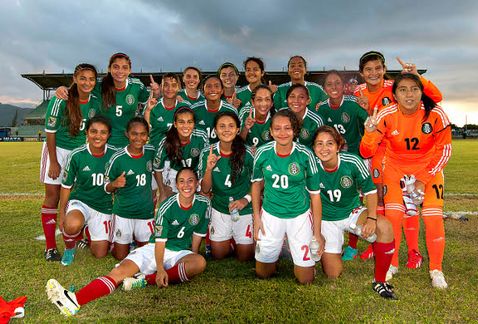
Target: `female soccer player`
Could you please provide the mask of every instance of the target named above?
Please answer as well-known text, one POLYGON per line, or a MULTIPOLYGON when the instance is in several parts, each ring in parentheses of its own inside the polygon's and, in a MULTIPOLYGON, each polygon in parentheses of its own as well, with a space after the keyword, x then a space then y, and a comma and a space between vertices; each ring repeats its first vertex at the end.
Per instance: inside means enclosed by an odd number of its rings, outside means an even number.
MULTIPOLYGON (((94 93, 102 102, 102 114, 110 119, 112 127, 112 132, 108 143, 118 148, 124 148, 129 142, 125 134, 127 122, 139 113, 138 105, 146 103, 150 95, 143 83, 138 79, 130 77, 132 62, 128 55, 121 53, 115 53, 110 58, 108 66, 108 74, 95 86, 94 93)), ((159 98, 160 92, 159 86, 150 75, 151 83, 151 89, 155 98, 159 98)), ((59 87, 55 93, 63 99, 67 101, 68 97, 64 92, 64 87, 59 87)))
POLYGON ((91 95, 96 83, 97 72, 94 66, 84 63, 76 66, 73 76, 73 82, 68 91, 70 101, 65 101, 55 96, 50 100, 47 110, 45 120, 46 141, 43 145, 40 168, 40 181, 45 184, 45 197, 42 205, 41 216, 42 225, 46 240, 45 259, 49 261, 60 261, 61 257, 56 247, 55 231, 56 227, 57 210, 60 194, 62 174, 69 152, 85 143, 85 123, 100 110, 101 104, 95 95, 91 95))
POLYGON ((263 78, 265 74, 265 66, 263 60, 259 58, 255 57, 248 57, 244 62, 245 75, 248 85, 244 86, 237 91, 237 97, 240 101, 239 111, 250 102, 250 101, 254 88, 263 83, 263 78))
POLYGON ((126 133, 130 144, 113 155, 107 165, 105 174, 106 178, 105 190, 109 193, 114 193, 113 212, 113 256, 119 260, 125 259, 129 251, 129 244, 135 239, 139 247, 146 244, 154 229, 153 219, 154 215, 153 198, 151 187, 152 173, 152 166, 155 154, 155 148, 148 144, 149 126, 145 119, 141 117, 134 117, 127 124, 126 133))
POLYGON ((225 112, 217 114, 214 125, 219 141, 202 151, 200 159, 199 169, 201 181, 201 190, 207 194, 212 193, 212 208, 210 230, 210 235, 212 256, 216 259, 223 259, 231 253, 230 241, 232 237, 236 244, 235 250, 237 258, 241 261, 252 260, 254 253, 252 212, 250 190, 250 177, 252 173, 253 159, 252 153, 245 145, 243 139, 239 136, 240 122, 236 114, 232 112, 225 112), (238 219, 234 219, 234 209, 239 215, 238 219))
POLYGON ((386 274, 390 264, 395 245, 392 226, 384 217, 376 214, 377 197, 376 190, 366 166, 360 157, 354 154, 340 151, 344 144, 344 140, 335 128, 328 126, 322 126, 317 131, 314 142, 314 151, 319 160, 319 175, 321 184, 322 218, 322 234, 325 238, 325 250, 321 260, 323 271, 330 278, 337 278, 343 270, 341 255, 344 238, 344 231, 351 231, 351 223, 362 227, 362 234, 365 239, 375 233, 377 237, 376 241, 372 244, 375 256, 375 275, 372 287, 381 297, 389 299, 396 299, 391 286, 385 280, 386 274), (367 209, 361 205, 358 189, 362 191, 366 198, 367 209))
POLYGON ((234 64, 229 62, 224 62, 220 67, 217 73, 221 80, 223 84, 224 90, 223 94, 222 99, 226 101, 237 109, 241 103, 239 99, 237 99, 236 92, 237 91, 236 86, 239 76, 239 71, 234 64))
POLYGON ((317 114, 321 117, 324 124, 334 127, 341 135, 345 139, 345 143, 341 149, 358 155, 360 142, 363 135, 363 125, 368 116, 367 111, 363 109, 358 105, 354 96, 344 96, 344 82, 342 77, 339 72, 335 70, 331 70, 325 75, 324 84, 324 88, 329 98, 320 105, 317 114))
POLYGON ((179 102, 177 99, 178 93, 181 88, 181 84, 179 76, 173 73, 166 73, 162 78, 161 86, 162 92, 162 96, 159 101, 152 97, 148 102, 144 111, 144 117, 150 125, 150 135, 149 144, 153 145, 157 149, 159 144, 165 137, 172 125, 175 112, 181 107, 189 107, 189 103, 187 101, 179 102))
POLYGON ((307 105, 312 112, 316 112, 317 104, 327 99, 327 96, 320 85, 309 81, 305 81, 305 76, 307 73, 307 62, 302 56, 294 55, 288 60, 288 73, 291 79, 291 81, 278 86, 274 96, 274 106, 276 110, 287 107, 287 92, 290 87, 295 84, 301 84, 307 87, 310 94, 311 102, 307 105))
POLYGON ((200 153, 204 147, 208 146, 208 141, 207 134, 203 131, 194 128, 195 124, 194 113, 191 108, 183 106, 177 109, 174 114, 174 123, 167 133, 165 138, 161 139, 153 166, 156 180, 160 188, 160 202, 161 202, 178 190, 176 189, 175 182, 177 171, 184 167, 189 167, 196 171, 199 163, 199 157, 200 153))
POLYGON ((67 316, 75 315, 82 306, 94 300, 112 293, 123 281, 123 290, 129 290, 139 287, 144 287, 148 284, 166 287, 170 284, 188 281, 205 270, 206 261, 198 252, 202 239, 206 234, 210 209, 210 203, 208 199, 202 196, 195 194, 198 182, 195 172, 190 168, 184 168, 178 172, 176 182, 178 193, 163 202, 158 211, 156 217, 155 233, 151 237, 149 243, 131 253, 116 267, 107 275, 96 279, 75 293, 66 290, 54 279, 50 279, 46 286, 48 299, 60 309, 61 313, 67 316), (138 272, 144 274, 138 277, 132 278, 138 272))
POLYGON ((240 136, 245 140, 247 145, 257 147, 272 140, 270 136, 271 110, 273 104, 272 97, 273 94, 271 89, 265 85, 258 85, 252 92, 251 99, 252 105, 248 105, 242 109, 240 113, 241 127, 240 136))
POLYGON ((321 233, 321 214, 320 183, 316 161, 313 152, 305 146, 294 141, 300 131, 299 122, 293 113, 286 109, 278 112, 272 117, 271 134, 274 140, 261 146, 255 154, 252 181, 252 199, 254 223, 254 237, 257 241, 255 257, 256 261, 256 275, 261 278, 268 278, 276 272, 276 263, 282 248, 284 238, 286 234, 294 265, 294 275, 301 284, 310 284, 314 281, 315 263, 311 258, 309 245, 313 237, 319 242, 320 248, 317 255, 322 255, 325 241, 321 233), (261 207, 261 194, 262 188, 264 192, 261 207))
POLYGON ((398 272, 398 255, 401 238, 401 226, 404 215, 404 207, 400 182, 403 177, 412 175, 416 178, 414 195, 423 196, 422 212, 426 233, 426 243, 430 260, 429 264, 432 286, 438 288, 448 288, 442 270, 442 262, 445 244, 445 235, 443 221, 443 202, 444 186, 443 169, 451 156, 451 128, 448 118, 442 109, 424 93, 424 86, 418 76, 414 74, 406 73, 397 76, 393 85, 392 90, 396 104, 384 109, 378 113, 374 113, 370 120, 365 123, 366 131, 360 146, 361 156, 368 157, 375 154, 381 142, 385 139, 387 144, 385 153, 384 176, 384 185, 387 189, 384 196, 386 217, 392 222, 395 236, 395 252, 389 272, 389 276, 398 272))
POLYGON ((306 146, 311 148, 313 144, 313 137, 318 127, 322 126, 323 122, 321 117, 314 113, 307 107, 310 103, 311 99, 310 98, 309 92, 306 86, 301 84, 293 84, 288 90, 286 95, 288 108, 294 113, 299 121, 300 129, 298 137, 298 142, 306 146))
POLYGON ((198 102, 191 107, 195 113, 196 127, 197 128, 206 132, 211 144, 218 141, 213 125, 215 117, 219 112, 226 111, 231 111, 237 114, 237 112, 235 108, 221 99, 223 92, 223 86, 219 77, 215 75, 206 77, 203 83, 203 92, 206 100, 198 102))
MULTIPOLYGON (((379 111, 388 106, 396 102, 392 92, 393 80, 385 80, 386 68, 384 55, 379 52, 374 51, 370 51, 362 55, 359 62, 359 70, 361 75, 365 82, 356 87, 354 94, 357 98, 357 101, 371 116, 376 108, 379 111)), ((408 257, 407 268, 416 268, 420 267, 423 259, 418 249, 419 223, 418 216, 405 217, 404 224, 404 230, 408 248, 408 257)), ((379 148, 371 160, 371 171, 372 178, 378 190, 378 206, 377 212, 382 215, 384 214, 383 193, 382 179, 383 175, 383 160, 386 144, 385 141, 379 148)), ((399 62, 403 69, 402 73, 412 73, 419 77, 424 87, 424 93, 430 97, 434 102, 440 102, 442 99, 442 94, 432 82, 427 80, 419 74, 415 64, 411 63, 406 63, 397 57, 397 61, 399 62)), ((349 241, 350 248, 345 249, 344 257, 351 259, 357 254, 356 245, 357 239, 351 235, 349 241)), ((366 259, 374 257, 370 246, 367 250, 362 253, 361 258, 366 259)))
POLYGON ((59 225, 63 232, 65 248, 61 262, 64 266, 70 265, 74 260, 76 250, 74 245, 81 237, 82 228, 87 224, 91 236, 90 249, 95 257, 100 258, 107 256, 112 228, 112 196, 104 192, 104 181, 105 165, 116 151, 106 143, 111 133, 111 126, 108 119, 103 116, 95 116, 86 122, 86 131, 87 143, 73 150, 68 157, 65 168, 60 197, 60 220, 59 225))
POLYGON ((184 69, 183 74, 184 89, 179 91, 179 95, 183 100, 183 101, 187 102, 192 105, 205 99, 198 88, 202 78, 201 72, 198 68, 191 66, 184 69))

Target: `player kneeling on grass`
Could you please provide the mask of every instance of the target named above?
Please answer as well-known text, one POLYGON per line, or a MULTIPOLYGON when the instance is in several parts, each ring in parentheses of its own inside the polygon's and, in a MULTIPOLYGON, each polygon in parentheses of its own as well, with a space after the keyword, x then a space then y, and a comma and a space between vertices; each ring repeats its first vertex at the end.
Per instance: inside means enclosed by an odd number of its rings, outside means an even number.
POLYGON ((111 234, 112 208, 112 200, 111 195, 105 193, 103 188, 105 167, 110 158, 116 151, 106 143, 111 133, 111 126, 109 120, 102 116, 95 116, 88 121, 86 125, 87 144, 73 150, 68 157, 65 167, 60 195, 60 229, 62 229, 65 249, 61 262, 66 267, 73 262, 75 255, 75 245, 82 235, 81 230, 87 223, 91 237, 90 249, 94 256, 98 258, 104 257, 108 254, 109 238, 111 234))
POLYGON ((210 207, 210 201, 206 198, 195 193, 198 183, 197 176, 191 168, 183 168, 177 173, 176 182, 178 193, 165 200, 161 205, 156 216, 155 233, 151 236, 150 243, 133 251, 115 268, 108 275, 95 279, 76 293, 65 290, 55 279, 50 279, 47 283, 46 289, 49 300, 58 307, 64 315, 69 316, 76 314, 81 306, 96 299, 111 293, 123 282, 123 289, 128 290, 138 287, 144 287, 148 284, 155 284, 159 287, 167 287, 169 283, 178 283, 186 281, 203 272, 206 266, 206 261, 198 252, 202 239, 206 234, 209 219, 210 207), (142 272, 139 276, 133 277, 137 272, 142 272))
POLYGON ((383 217, 376 214, 377 202, 377 190, 365 165, 360 157, 354 154, 340 151, 345 141, 335 128, 328 126, 322 126, 317 131, 314 141, 314 151, 318 158, 322 207, 323 213, 321 230, 325 240, 325 251, 321 260, 323 271, 330 278, 337 278, 341 273, 343 269, 341 254, 344 241, 344 231, 352 232, 353 228, 361 227, 361 236, 372 241, 371 236, 377 236, 372 246, 375 257, 375 275, 372 287, 381 297, 389 299, 397 299, 391 287, 385 280, 386 274, 391 262, 394 251, 394 236, 391 223, 383 217), (361 205, 358 189, 363 191, 367 201, 367 209, 361 205))

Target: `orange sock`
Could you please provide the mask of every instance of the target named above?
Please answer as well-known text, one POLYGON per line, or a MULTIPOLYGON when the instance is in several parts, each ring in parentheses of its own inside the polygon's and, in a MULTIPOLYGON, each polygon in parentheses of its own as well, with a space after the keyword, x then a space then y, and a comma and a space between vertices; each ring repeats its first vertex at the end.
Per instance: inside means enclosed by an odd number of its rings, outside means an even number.
POLYGON ((419 226, 420 228, 419 220, 419 216, 408 216, 407 218, 406 214, 403 220, 403 227, 407 244, 408 250, 408 251, 415 250, 419 252, 418 244, 419 238, 419 226))
POLYGON ((385 213, 386 217, 391 223, 393 228, 395 244, 395 251, 392 258, 391 265, 398 267, 399 263, 399 250, 401 241, 402 233, 402 222, 404 215, 404 210, 403 205, 399 204, 387 204, 385 209, 385 213))
POLYGON ((443 215, 442 208, 429 208, 423 208, 422 214, 425 226, 426 236, 426 242, 429 258, 429 266, 430 270, 442 270, 442 263, 444 254, 445 246, 445 233, 443 219, 443 215))

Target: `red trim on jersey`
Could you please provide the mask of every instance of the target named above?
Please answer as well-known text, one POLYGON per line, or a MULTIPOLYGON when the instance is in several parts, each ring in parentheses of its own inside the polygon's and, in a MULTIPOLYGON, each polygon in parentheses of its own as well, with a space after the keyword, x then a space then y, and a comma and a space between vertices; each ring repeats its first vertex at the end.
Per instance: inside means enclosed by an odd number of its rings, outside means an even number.
POLYGON ((139 158, 143 157, 144 153, 138 154, 139 155, 134 155, 131 153, 130 152, 131 157, 135 159, 139 159, 139 158))
POLYGON ((190 144, 190 140, 189 138, 186 142, 182 142, 182 140, 180 143, 181 147, 188 146, 186 145, 190 144))
POLYGON ((97 154, 91 153, 92 156, 96 158, 100 158, 104 156, 105 154, 105 152, 101 152, 103 153, 97 154))
POLYGON ((221 150, 220 153, 221 157, 223 157, 227 158, 231 156, 232 156, 233 152, 232 152, 229 154, 224 154, 221 150))
POLYGON ((329 105, 331 109, 336 110, 340 108, 341 106, 340 104, 336 105, 334 105, 330 102, 329 101, 329 105))
POLYGON ((79 100, 79 104, 87 104, 89 101, 89 99, 85 99, 87 100, 79 100))
POLYGON ((292 151, 287 154, 284 154, 284 155, 277 152, 276 153, 278 157, 284 158, 289 156, 292 152, 292 151))
POLYGON ((166 110, 170 111, 176 108, 176 105, 175 105, 171 107, 167 107, 164 105, 163 105, 166 110))
POLYGON ((329 173, 332 173, 338 170, 339 165, 337 164, 338 165, 331 169, 328 169, 324 167, 324 170, 329 173))
POLYGON ((188 207, 183 206, 180 202, 179 205, 179 207, 183 210, 188 210, 192 208, 193 204, 191 203, 192 204, 188 207))
POLYGON ((121 88, 116 88, 115 86, 115 90, 119 92, 124 91, 126 88, 126 84, 125 86, 121 88))

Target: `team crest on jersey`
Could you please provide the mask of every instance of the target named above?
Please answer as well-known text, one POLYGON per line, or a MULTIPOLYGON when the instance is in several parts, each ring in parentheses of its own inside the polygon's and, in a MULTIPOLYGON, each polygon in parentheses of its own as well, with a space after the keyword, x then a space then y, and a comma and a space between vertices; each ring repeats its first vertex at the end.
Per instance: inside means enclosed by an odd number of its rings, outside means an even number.
POLYGON ((386 107, 387 106, 391 103, 391 102, 390 98, 386 97, 385 97, 383 98, 382 99, 382 106, 386 107))
POLYGON ((48 120, 48 126, 50 127, 54 127, 56 123, 57 119, 56 117, 50 116, 48 120))
POLYGON ((346 189, 351 187, 353 183, 353 180, 348 176, 343 176, 342 178, 341 176, 340 182, 341 186, 346 189))
POLYGON ((156 235, 160 236, 162 235, 163 227, 164 226, 159 225, 155 225, 155 231, 156 235))
POLYGON ((265 141, 269 141, 270 139, 270 132, 271 131, 267 130, 265 131, 261 134, 261 138, 265 141))
POLYGON ((301 128, 300 137, 304 139, 305 139, 309 137, 309 135, 310 135, 308 130, 304 128, 302 130, 301 128))
POLYGON ((293 162, 289 164, 288 169, 289 174, 294 175, 296 175, 300 173, 300 169, 299 165, 295 162, 293 162))
POLYGON ((380 171, 376 168, 374 168, 373 171, 373 177, 375 178, 379 178, 380 174, 380 171))
POLYGON ((147 161, 146 166, 146 168, 148 172, 152 172, 152 163, 151 161, 147 161))
POLYGON ((430 123, 427 122, 427 123, 422 124, 421 131, 425 134, 429 134, 431 133, 433 129, 430 123))
POLYGON ((128 94, 125 99, 126 103, 129 105, 133 105, 135 101, 134 96, 132 94, 128 94))
POLYGON ((199 156, 200 152, 201 151, 197 148, 192 148, 190 151, 190 153, 192 157, 196 157, 199 156))
POLYGON ((341 118, 342 122, 347 123, 351 122, 350 121, 350 116, 345 112, 343 112, 341 116, 341 118))
POLYGON ((193 214, 190 216, 188 221, 190 225, 194 226, 198 224, 200 218, 198 214, 193 214))
POLYGON ((89 118, 93 118, 96 114, 96 113, 95 109, 90 109, 88 112, 88 116, 89 118))

